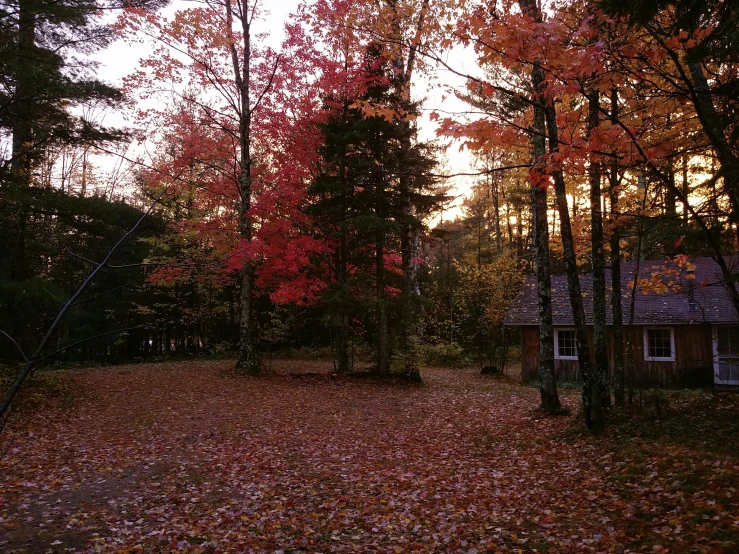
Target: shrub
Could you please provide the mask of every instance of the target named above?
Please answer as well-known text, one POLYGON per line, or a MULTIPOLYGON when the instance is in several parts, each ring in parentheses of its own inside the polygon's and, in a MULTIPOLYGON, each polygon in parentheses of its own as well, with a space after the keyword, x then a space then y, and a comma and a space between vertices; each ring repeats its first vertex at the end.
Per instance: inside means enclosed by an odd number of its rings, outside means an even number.
POLYGON ((435 344, 425 344, 420 347, 420 353, 422 362, 427 365, 434 366, 462 367, 470 365, 470 361, 461 346, 455 342, 442 342, 435 344))

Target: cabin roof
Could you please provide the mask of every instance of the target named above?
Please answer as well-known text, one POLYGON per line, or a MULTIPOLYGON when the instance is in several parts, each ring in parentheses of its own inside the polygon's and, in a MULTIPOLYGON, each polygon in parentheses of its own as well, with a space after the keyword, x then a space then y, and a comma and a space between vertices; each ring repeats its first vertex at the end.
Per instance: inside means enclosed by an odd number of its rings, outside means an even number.
MULTIPOLYGON (((712 258, 694 258, 689 263, 695 265, 694 278, 690 279, 690 264, 681 266, 673 261, 665 260, 651 260, 639 262, 639 285, 642 279, 647 279, 666 289, 659 293, 654 288, 637 286, 634 304, 633 325, 724 323, 738 323, 739 318, 721 276, 720 268, 712 258)), ((511 326, 539 325, 536 279, 534 275, 527 277, 506 316, 503 324, 511 326)), ((553 321, 555 326, 574 326, 566 275, 556 275, 551 277, 552 287, 553 321)), ((621 262, 621 303, 624 325, 631 323, 631 298, 637 262, 621 262)), ((592 273, 580 275, 584 307, 587 324, 592 325, 592 273)), ((607 324, 612 324, 611 293, 611 268, 606 268, 607 303, 606 308, 607 324)), ((739 257, 727 258, 733 273, 739 272, 739 257)))

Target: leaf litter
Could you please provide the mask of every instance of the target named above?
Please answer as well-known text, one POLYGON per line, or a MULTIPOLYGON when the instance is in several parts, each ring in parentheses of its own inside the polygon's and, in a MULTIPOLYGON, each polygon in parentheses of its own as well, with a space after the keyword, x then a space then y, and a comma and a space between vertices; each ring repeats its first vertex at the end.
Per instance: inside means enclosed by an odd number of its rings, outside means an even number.
POLYGON ((469 554, 495 552, 689 552, 726 553, 739 551, 739 503, 736 492, 739 463, 735 456, 658 439, 623 438, 617 429, 600 438, 589 437, 579 424, 577 391, 561 391, 572 417, 545 418, 537 411, 538 389, 502 378, 481 376, 473 370, 425 369, 423 386, 415 387, 329 376, 329 362, 276 361, 274 374, 255 379, 230 375, 230 363, 214 361, 139 365, 67 372, 78 395, 72 407, 49 406, 15 416, 0 439, 0 548, 1 552, 158 552, 209 553, 448 552, 469 554), (310 371, 312 379, 291 379, 310 371))

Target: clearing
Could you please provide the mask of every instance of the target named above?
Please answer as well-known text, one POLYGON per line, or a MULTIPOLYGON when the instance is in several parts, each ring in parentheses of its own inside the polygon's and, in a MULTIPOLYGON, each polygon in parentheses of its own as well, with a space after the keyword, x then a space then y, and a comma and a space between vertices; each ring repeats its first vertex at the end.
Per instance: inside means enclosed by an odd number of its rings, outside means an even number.
POLYGON ((472 370, 425 369, 423 386, 415 387, 328 376, 328 362, 277 361, 274 374, 259 379, 230 375, 230 361, 138 365, 61 372, 76 397, 15 414, 0 438, 0 546, 1 552, 87 552, 445 552, 739 552, 739 458, 724 440, 707 441, 705 431, 690 421, 737 421, 737 396, 696 393, 657 406, 662 423, 633 419, 618 421, 604 437, 593 438, 584 432, 577 412, 578 390, 561 392, 573 416, 544 419, 536 410, 538 390, 501 377, 485 377, 472 370), (685 414, 696 406, 711 417, 684 421, 685 414))

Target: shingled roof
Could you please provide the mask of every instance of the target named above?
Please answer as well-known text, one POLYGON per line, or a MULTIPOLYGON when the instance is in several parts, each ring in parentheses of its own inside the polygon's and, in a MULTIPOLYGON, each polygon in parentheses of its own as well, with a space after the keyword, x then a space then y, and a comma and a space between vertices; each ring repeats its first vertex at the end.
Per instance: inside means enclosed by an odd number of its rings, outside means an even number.
MULTIPOLYGON (((666 260, 641 261, 639 269, 639 279, 653 279, 668 285, 667 291, 659 294, 651 290, 643 290, 637 285, 633 323, 637 325, 668 324, 737 323, 739 318, 728 293, 722 282, 720 269, 712 258, 697 258, 690 261, 695 265, 694 279, 688 279, 689 270, 666 260)), ((510 326, 539 325, 538 307, 535 276, 528 276, 506 316, 504 324, 510 326)), ((553 321, 555 326, 574 326, 566 275, 552 276, 553 321)), ((622 297, 621 301, 624 324, 629 324, 632 286, 637 262, 621 262, 622 297)), ((580 280, 587 323, 592 325, 592 274, 581 274, 580 280)), ((606 269, 607 295, 607 323, 612 325, 611 294, 611 269, 606 269)), ((731 260, 739 265, 739 259, 731 260)))

